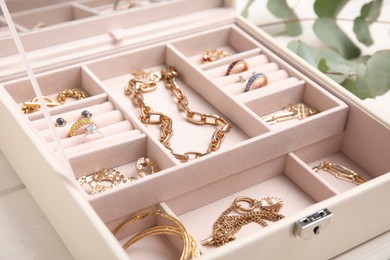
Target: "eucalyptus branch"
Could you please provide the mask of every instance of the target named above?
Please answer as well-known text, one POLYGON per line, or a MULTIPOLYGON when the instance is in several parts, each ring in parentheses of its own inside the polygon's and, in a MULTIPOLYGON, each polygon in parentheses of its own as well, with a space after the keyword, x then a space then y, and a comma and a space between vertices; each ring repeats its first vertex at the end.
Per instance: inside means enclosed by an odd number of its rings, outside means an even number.
MULTIPOLYGON (((298 17, 296 10, 298 3, 302 0, 295 0, 295 4, 290 6, 288 0, 263 0, 266 4, 267 10, 275 17, 279 19, 275 21, 255 23, 257 27, 264 28, 274 26, 284 26, 284 30, 277 31, 277 34, 294 37, 302 34, 302 23, 310 21, 313 25, 313 31, 320 41, 322 46, 328 47, 315 48, 298 39, 294 39, 288 43, 288 48, 300 56, 322 72, 353 93, 361 99, 372 98, 383 94, 390 90, 390 75, 387 70, 390 66, 390 49, 380 50, 371 55, 362 56, 362 50, 355 43, 348 33, 348 28, 341 28, 339 23, 344 23, 353 25, 351 29, 359 43, 370 47, 374 42, 371 35, 370 26, 374 24, 378 25, 382 24, 386 27, 390 26, 390 21, 387 17, 380 20, 380 15, 384 0, 368 0, 361 5, 360 13, 356 13, 356 17, 339 17, 340 11, 345 7, 347 3, 354 0, 314 0, 314 8, 315 14, 304 17, 298 17)), ((243 13, 245 17, 249 19, 249 9, 256 0, 246 0, 250 2, 246 5, 243 13)))
MULTIPOLYGON (((328 72, 323 72, 324 74, 333 75, 337 75, 344 76, 345 74, 340 72, 326 71, 328 72)), ((350 73, 346 76, 351 77, 356 77, 359 75, 356 73, 350 73)))
MULTIPOLYGON (((267 27, 271 26, 284 24, 289 23, 301 22, 310 21, 314 21, 319 18, 317 17, 305 17, 307 18, 292 19, 284 20, 273 22, 261 24, 256 25, 259 27, 267 27)), ((347 18, 335 17, 335 20, 338 21, 345 21, 352 22, 355 20, 351 18, 347 18)), ((383 24, 390 24, 390 21, 374 20, 376 21, 371 21, 373 22, 383 24)))

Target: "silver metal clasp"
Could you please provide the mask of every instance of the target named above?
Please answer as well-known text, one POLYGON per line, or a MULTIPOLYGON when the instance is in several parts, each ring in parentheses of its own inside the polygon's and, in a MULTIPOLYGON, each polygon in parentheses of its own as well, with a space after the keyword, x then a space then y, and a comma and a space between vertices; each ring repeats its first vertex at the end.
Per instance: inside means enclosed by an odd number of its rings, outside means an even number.
POLYGON ((309 240, 323 232, 329 225, 331 221, 331 218, 333 214, 329 210, 325 208, 311 215, 301 219, 295 223, 294 230, 294 234, 299 237, 304 239, 309 240))

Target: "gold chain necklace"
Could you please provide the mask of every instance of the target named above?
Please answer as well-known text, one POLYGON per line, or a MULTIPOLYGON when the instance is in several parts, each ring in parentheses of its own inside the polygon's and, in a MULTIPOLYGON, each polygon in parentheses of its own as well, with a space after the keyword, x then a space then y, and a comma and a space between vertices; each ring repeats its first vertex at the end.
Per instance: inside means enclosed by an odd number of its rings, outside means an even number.
POLYGON ((283 206, 283 202, 279 198, 273 197, 265 197, 258 201, 258 200, 248 197, 239 197, 234 200, 231 206, 224 211, 213 224, 213 228, 212 237, 211 237, 200 242, 203 246, 221 246, 231 241, 235 240, 235 234, 244 226, 250 223, 256 223, 263 227, 268 225, 265 220, 272 221, 274 222, 284 218, 284 215, 277 213, 283 206), (249 207, 245 208, 240 204, 244 202, 249 203, 249 207), (230 213, 235 213, 239 215, 230 215, 230 213))
POLYGON ((128 81, 124 92, 131 97, 134 104, 141 109, 140 120, 144 125, 151 124, 160 125, 160 135, 159 140, 171 153, 174 157, 183 162, 203 156, 216 151, 219 149, 225 137, 226 133, 230 131, 231 125, 223 118, 215 114, 205 114, 193 111, 189 107, 189 102, 184 92, 179 86, 176 81, 178 73, 173 67, 169 67, 165 70, 161 70, 161 74, 156 72, 147 72, 140 70, 135 70, 131 73, 136 77, 128 81), (146 93, 155 90, 157 86, 157 82, 163 78, 166 86, 176 98, 178 109, 186 114, 186 118, 188 122, 199 125, 213 125, 217 128, 212 136, 210 144, 206 152, 204 153, 194 151, 190 151, 182 153, 176 153, 170 145, 170 140, 173 136, 172 119, 166 115, 160 112, 153 112, 152 108, 144 102, 144 98, 143 93, 146 93))

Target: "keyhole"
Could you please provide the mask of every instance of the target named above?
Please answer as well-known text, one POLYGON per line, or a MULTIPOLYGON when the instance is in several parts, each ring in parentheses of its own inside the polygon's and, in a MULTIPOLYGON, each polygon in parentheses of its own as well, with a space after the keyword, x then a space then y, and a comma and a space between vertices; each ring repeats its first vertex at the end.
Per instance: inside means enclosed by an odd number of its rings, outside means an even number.
POLYGON ((313 233, 316 235, 320 234, 319 233, 319 230, 320 228, 321 227, 317 226, 313 229, 313 233))

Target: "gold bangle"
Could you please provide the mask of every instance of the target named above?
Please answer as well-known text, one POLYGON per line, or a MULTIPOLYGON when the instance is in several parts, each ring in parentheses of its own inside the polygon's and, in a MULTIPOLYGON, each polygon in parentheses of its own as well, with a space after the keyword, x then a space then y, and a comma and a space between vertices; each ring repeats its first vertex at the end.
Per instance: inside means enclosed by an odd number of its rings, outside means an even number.
POLYGON ((242 72, 248 70, 248 65, 244 60, 240 59, 236 60, 233 61, 233 62, 229 64, 228 68, 225 74, 225 76, 229 76, 229 75, 242 72))
POLYGON ((183 260, 198 257, 200 254, 198 247, 195 241, 180 221, 168 214, 161 213, 161 210, 153 210, 148 212, 134 216, 122 223, 117 228, 113 230, 113 234, 115 235, 126 226, 137 222, 146 218, 146 217, 154 215, 159 216, 171 222, 177 226, 168 228, 165 226, 153 227, 140 232, 132 236, 122 247, 126 250, 129 246, 142 239, 153 235, 162 234, 172 234, 174 235, 179 234, 183 240, 183 251, 180 259, 183 260))
MULTIPOLYGON (((172 226, 156 226, 147 229, 138 233, 128 240, 123 246, 124 250, 138 241, 144 238, 146 238, 155 235, 159 235, 164 234, 173 235, 177 236, 182 237, 182 234, 180 228, 172 226)), ((196 242, 193 237, 189 234, 190 238, 190 256, 193 258, 200 256, 200 252, 196 242)), ((185 259, 190 259, 188 258, 182 258, 185 259)))

